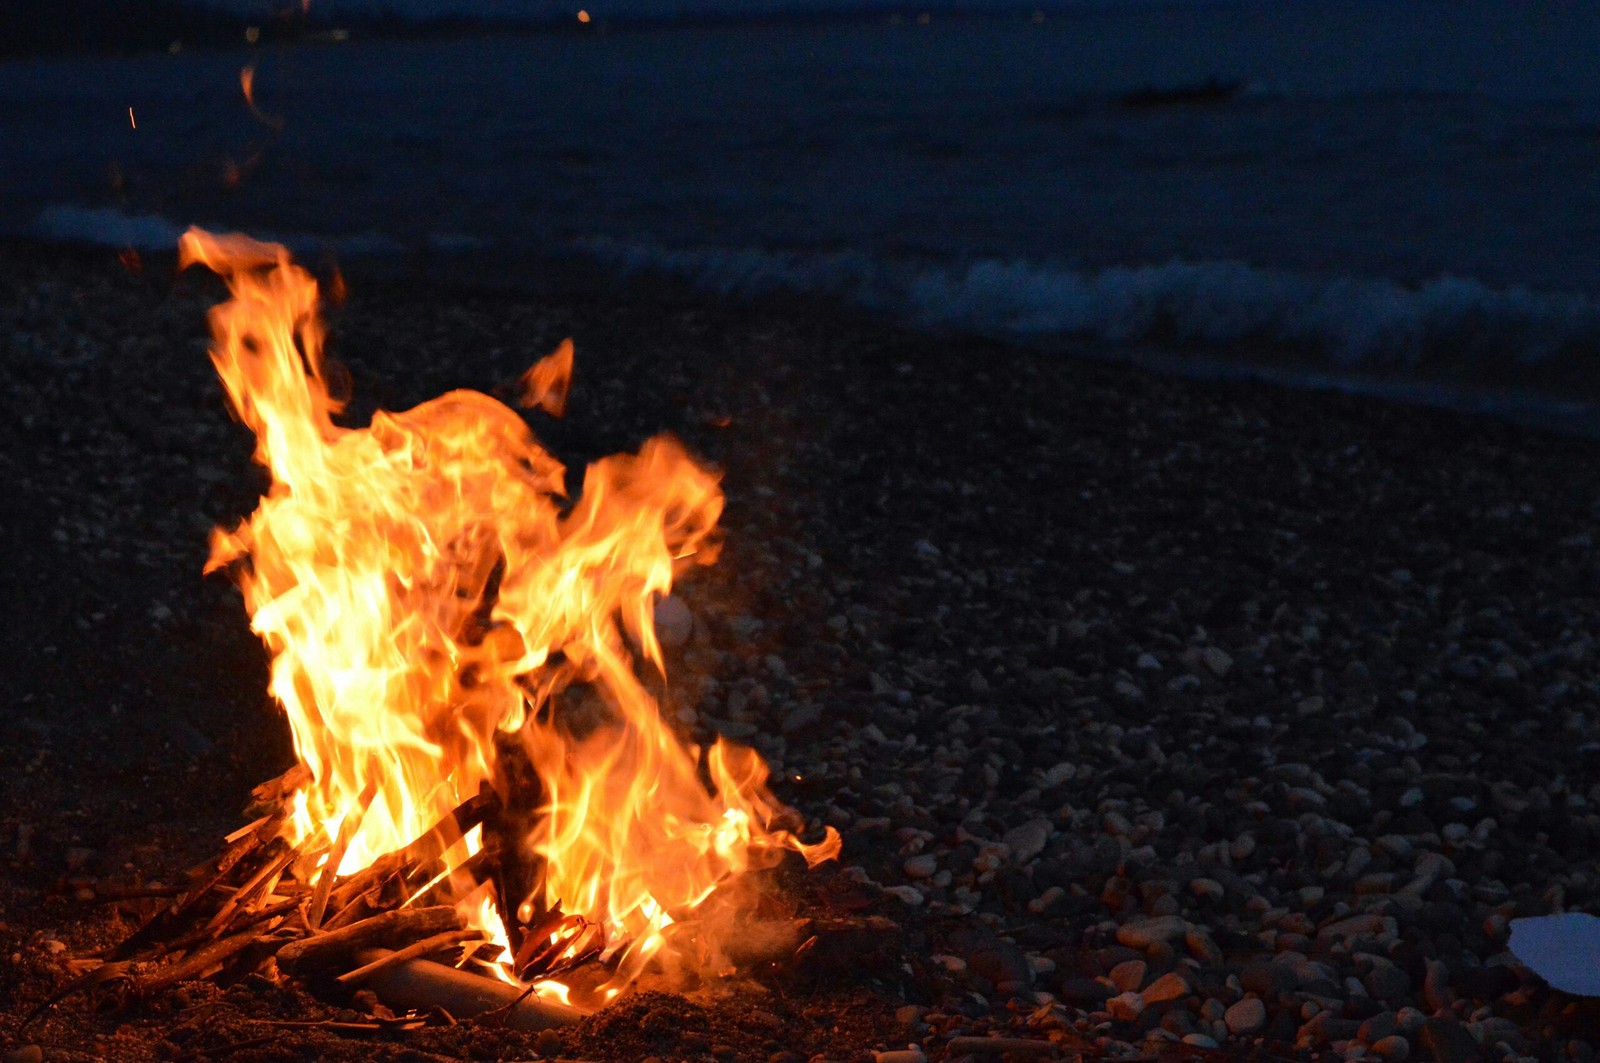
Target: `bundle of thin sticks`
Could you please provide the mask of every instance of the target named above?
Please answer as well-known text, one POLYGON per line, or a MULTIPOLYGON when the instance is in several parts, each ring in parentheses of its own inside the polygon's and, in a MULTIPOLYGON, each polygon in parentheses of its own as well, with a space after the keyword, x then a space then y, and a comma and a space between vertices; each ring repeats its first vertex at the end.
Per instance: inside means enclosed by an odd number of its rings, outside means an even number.
POLYGON ((206 978, 228 981, 271 967, 311 984, 355 990, 368 986, 401 1007, 422 998, 459 1016, 505 1007, 513 1024, 529 1028, 573 1023, 583 1012, 521 992, 504 982, 456 969, 489 945, 479 931, 466 928, 455 904, 467 894, 488 884, 510 939, 516 975, 527 982, 550 978, 595 957, 604 941, 598 926, 554 908, 519 919, 517 899, 529 895, 536 871, 513 840, 516 816, 489 787, 463 803, 412 843, 342 878, 336 872, 357 829, 364 807, 346 817, 335 838, 318 847, 296 848, 285 839, 284 828, 295 792, 308 781, 306 770, 299 766, 255 789, 248 813, 259 817, 227 838, 220 854, 188 871, 186 887, 121 943, 78 964, 89 970, 43 1006, 73 993, 94 990, 121 1004, 149 998, 183 981, 206 978), (452 868, 444 860, 473 829, 481 829, 482 844, 474 855, 452 868), (318 869, 303 882, 293 870, 309 866, 318 869))

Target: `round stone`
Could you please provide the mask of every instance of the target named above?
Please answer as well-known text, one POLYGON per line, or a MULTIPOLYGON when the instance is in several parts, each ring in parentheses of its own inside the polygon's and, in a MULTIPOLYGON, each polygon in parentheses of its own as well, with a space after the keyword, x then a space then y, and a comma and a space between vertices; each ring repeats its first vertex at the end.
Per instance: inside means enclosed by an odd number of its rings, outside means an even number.
POLYGON ((1402 1063, 1410 1056, 1410 1045, 1407 1039, 1399 1035, 1390 1035, 1379 1039, 1370 1046, 1371 1052, 1389 1063, 1402 1063))
POLYGON ((1257 997, 1246 997, 1227 1008, 1224 1015, 1224 1021, 1230 1033, 1236 1035, 1247 1035, 1257 1032, 1265 1026, 1267 1017, 1265 1004, 1257 997))
POLYGON ((1111 998, 1105 1004, 1107 1012, 1115 1019, 1126 1021, 1133 1021, 1141 1015, 1145 1007, 1145 1003, 1141 995, 1136 992, 1128 991, 1111 998))

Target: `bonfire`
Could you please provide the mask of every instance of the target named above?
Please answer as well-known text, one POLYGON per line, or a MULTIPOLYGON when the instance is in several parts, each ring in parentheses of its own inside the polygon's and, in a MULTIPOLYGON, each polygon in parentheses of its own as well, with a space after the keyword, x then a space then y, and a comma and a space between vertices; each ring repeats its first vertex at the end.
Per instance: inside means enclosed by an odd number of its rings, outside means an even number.
MULTIPOLYGON (((255 513, 237 527, 214 531, 208 568, 233 576, 271 660, 270 692, 287 717, 299 763, 255 792, 255 821, 236 831, 180 892, 81 982, 143 996, 181 980, 263 968, 352 989, 371 985, 400 1006, 439 1005, 470 1011, 503 1004, 524 1026, 566 1022, 611 1000, 648 969, 720 970, 746 918, 726 887, 794 851, 811 864, 836 856, 840 838, 830 827, 815 844, 799 839, 797 818, 773 797, 760 756, 721 739, 702 749, 671 729, 650 689, 666 675, 653 615, 679 576, 715 559, 722 498, 717 476, 668 436, 593 463, 570 494, 565 468, 540 445, 521 414, 479 391, 456 390, 402 413, 377 412, 365 428, 340 425, 341 402, 330 392, 316 282, 278 245, 190 230, 181 241, 181 263, 205 265, 225 278, 232 298, 212 311, 212 357, 237 417, 256 434, 255 458, 273 478, 255 513)), ((564 413, 574 360, 570 340, 520 378, 520 404, 554 417, 564 413)))

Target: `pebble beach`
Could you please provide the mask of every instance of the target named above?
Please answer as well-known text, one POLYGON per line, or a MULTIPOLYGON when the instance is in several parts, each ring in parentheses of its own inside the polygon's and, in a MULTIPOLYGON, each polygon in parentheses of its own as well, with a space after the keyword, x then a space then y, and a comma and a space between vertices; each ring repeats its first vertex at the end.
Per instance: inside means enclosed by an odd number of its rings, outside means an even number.
MULTIPOLYGON (((816 882, 891 925, 895 952, 838 991, 862 1002, 847 1021, 835 993, 642 997, 543 1043, 506 1036, 487 1047, 458 1031, 402 1046, 297 1029, 226 1058, 684 1058, 885 1060, 996 1058, 1594 1060, 1600 1004, 1553 989, 1507 951, 1512 919, 1596 908, 1600 808, 1600 590, 1593 542, 1600 500, 1596 445, 1487 419, 1249 382, 1189 381, 962 336, 919 332, 797 296, 733 304, 657 283, 513 293, 356 272, 331 318, 330 351, 351 371, 354 419, 465 385, 492 392, 570 335, 578 364, 567 420, 534 426, 570 468, 668 430, 724 473, 726 545, 718 564, 685 580, 661 616, 670 674, 663 708, 697 741, 719 734, 756 747, 774 768, 774 789, 812 824, 840 828, 845 852, 816 882)), ((112 886, 171 876, 212 850, 252 785, 286 768, 292 755, 236 590, 201 574, 207 529, 247 514, 262 483, 203 354, 214 285, 152 257, 14 243, 0 247, 0 495, 6 508, 0 794, 0 1033, 11 1058, 211 1059, 214 1037, 282 1004, 270 988, 193 989, 129 1018, 65 1002, 23 1031, 15 1021, 66 981, 68 958, 118 931, 112 886), (236 1020, 183 1027, 184 1008, 206 1000, 236 1020)))

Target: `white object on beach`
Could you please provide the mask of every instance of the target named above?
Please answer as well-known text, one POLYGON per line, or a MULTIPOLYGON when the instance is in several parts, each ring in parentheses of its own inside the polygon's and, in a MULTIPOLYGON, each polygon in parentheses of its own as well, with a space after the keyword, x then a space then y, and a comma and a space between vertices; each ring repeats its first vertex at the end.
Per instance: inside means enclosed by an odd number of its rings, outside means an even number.
POLYGON ((1514 956, 1555 988, 1570 993, 1589 996, 1600 996, 1600 918, 1584 913, 1563 913, 1546 916, 1518 918, 1510 921, 1511 933, 1509 947, 1514 956))

